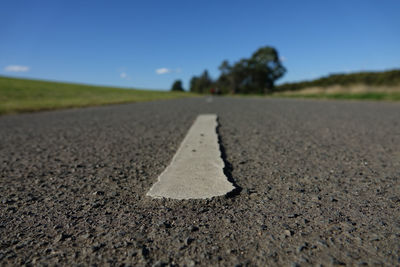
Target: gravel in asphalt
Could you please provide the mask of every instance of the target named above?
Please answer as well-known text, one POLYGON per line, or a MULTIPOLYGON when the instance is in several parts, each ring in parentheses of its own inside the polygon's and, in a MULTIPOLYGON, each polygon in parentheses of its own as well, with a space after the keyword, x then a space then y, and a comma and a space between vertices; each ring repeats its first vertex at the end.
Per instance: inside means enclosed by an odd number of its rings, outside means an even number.
POLYGON ((0 116, 0 265, 33 265, 204 266, 208 265, 249 266, 281 265, 285 266, 322 265, 400 265, 400 105, 396 103, 353 102, 249 98, 216 98, 211 102, 203 98, 195 98, 17 115, 0 116), (170 200, 145 197, 146 193, 169 163, 197 114, 214 113, 219 117, 219 134, 228 176, 240 189, 229 195, 205 200, 170 200))

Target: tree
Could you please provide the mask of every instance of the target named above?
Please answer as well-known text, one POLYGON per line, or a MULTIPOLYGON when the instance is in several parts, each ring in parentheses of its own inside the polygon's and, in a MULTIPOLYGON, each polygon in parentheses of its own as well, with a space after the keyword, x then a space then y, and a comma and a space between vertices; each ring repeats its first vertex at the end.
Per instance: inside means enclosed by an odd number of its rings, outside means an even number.
POLYGON ((213 82, 209 75, 207 70, 205 70, 202 74, 201 76, 197 77, 196 76, 192 77, 191 81, 190 82, 190 90, 191 92, 202 93, 208 93, 212 86, 213 82))
POLYGON ((197 92, 198 94, 198 80, 199 78, 195 76, 193 76, 190 81, 190 92, 195 92, 195 93, 197 92))
POLYGON ((224 60, 219 67, 219 69, 223 75, 228 75, 231 70, 231 67, 228 61, 226 60, 224 60))
POLYGON ((221 70, 221 74, 220 76, 215 83, 215 87, 220 89, 219 90, 224 94, 229 93, 235 93, 235 89, 233 77, 234 79, 234 77, 231 72, 232 72, 232 67, 227 60, 224 60, 219 67, 220 72, 221 70))
POLYGON ((190 84, 190 91, 198 93, 208 93, 212 87, 223 93, 255 93, 259 94, 270 93, 277 89, 274 86, 275 81, 283 76, 286 71, 280 60, 277 50, 273 47, 265 46, 254 52, 250 58, 245 58, 231 65, 227 60, 224 60, 219 67, 221 73, 218 79, 214 82, 209 76, 207 70, 204 71, 202 75, 192 77, 190 84))
POLYGON ((262 88, 264 93, 268 93, 274 90, 274 82, 285 74, 286 70, 281 63, 276 49, 271 47, 266 46, 259 49, 254 53, 249 61, 249 64, 252 71, 252 76, 254 83, 257 87, 262 88))
POLYGON ((259 49, 248 59, 242 59, 231 66, 226 60, 222 62, 221 66, 219 67, 221 74, 217 82, 218 86, 222 89, 223 92, 239 93, 271 93, 274 89, 274 82, 278 79, 283 76, 286 70, 282 65, 279 58, 278 53, 275 48, 266 46, 259 49))
POLYGON ((184 90, 182 86, 182 81, 180 80, 176 80, 173 84, 171 88, 171 91, 184 91, 184 90))

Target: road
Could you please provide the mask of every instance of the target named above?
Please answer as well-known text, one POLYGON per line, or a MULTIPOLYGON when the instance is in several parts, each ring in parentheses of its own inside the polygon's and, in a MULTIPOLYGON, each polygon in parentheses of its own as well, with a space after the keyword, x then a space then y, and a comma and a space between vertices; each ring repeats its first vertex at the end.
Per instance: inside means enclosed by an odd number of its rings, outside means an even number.
POLYGON ((4 116, 0 118, 0 265, 65 265, 188 266, 224 265, 231 266, 277 265, 290 266, 317 265, 400 265, 400 107, 399 103, 243 98, 185 99, 4 116), (170 161, 197 115, 203 113, 213 113, 219 116, 219 135, 227 167, 226 172, 239 189, 228 195, 207 200, 170 200, 149 198, 146 194, 170 161))

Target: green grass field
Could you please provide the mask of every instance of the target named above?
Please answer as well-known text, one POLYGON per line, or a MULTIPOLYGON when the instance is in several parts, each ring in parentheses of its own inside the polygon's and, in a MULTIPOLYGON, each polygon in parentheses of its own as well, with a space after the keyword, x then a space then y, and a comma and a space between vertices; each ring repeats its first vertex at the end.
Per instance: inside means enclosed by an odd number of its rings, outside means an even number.
MULTIPOLYGON (((46 110, 114 104, 160 100, 184 97, 192 97, 197 95, 192 93, 128 89, 100 86, 95 86, 78 84, 54 82, 36 80, 20 79, 5 77, 0 77, 0 115, 6 114, 46 110)), ((306 98, 323 99, 373 100, 377 100, 400 101, 400 91, 388 92, 348 92, 326 93, 321 92, 311 93, 304 93, 300 90, 299 92, 283 93, 277 93, 272 95, 272 97, 306 98)))
POLYGON ((145 90, 127 89, 99 86, 95 86, 67 83, 52 82, 35 80, 20 79, 4 77, 0 77, 0 114, 6 114, 56 109, 114 104, 158 100, 195 96, 194 94, 181 92, 170 92, 145 90))
POLYGON ((324 99, 328 99, 351 100, 377 100, 396 101, 400 101, 400 92, 366 92, 364 93, 332 93, 326 94, 322 93, 310 94, 292 93, 294 94, 277 94, 273 95, 274 97, 278 97, 301 98, 324 99))

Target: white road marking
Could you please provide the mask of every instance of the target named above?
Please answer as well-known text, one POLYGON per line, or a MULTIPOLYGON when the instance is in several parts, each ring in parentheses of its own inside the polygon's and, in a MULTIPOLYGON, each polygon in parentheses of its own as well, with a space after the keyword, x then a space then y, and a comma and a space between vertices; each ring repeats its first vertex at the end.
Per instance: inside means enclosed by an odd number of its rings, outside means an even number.
POLYGON ((224 195, 234 189, 234 187, 223 173, 224 163, 221 154, 216 130, 217 124, 217 116, 214 114, 199 115, 184 139, 173 158, 170 164, 158 178, 158 181, 152 186, 146 195, 156 198, 189 199, 203 199, 224 195))

